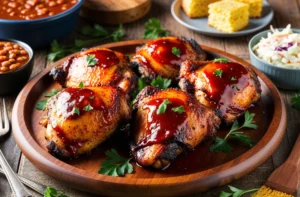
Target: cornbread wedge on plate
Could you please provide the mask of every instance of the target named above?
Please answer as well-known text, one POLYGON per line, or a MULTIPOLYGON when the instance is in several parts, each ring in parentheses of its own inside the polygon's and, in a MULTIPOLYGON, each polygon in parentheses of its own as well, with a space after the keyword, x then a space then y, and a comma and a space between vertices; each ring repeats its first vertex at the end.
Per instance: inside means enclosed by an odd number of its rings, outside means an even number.
POLYGON ((261 17, 262 10, 263 6, 263 0, 235 0, 237 1, 245 3, 249 5, 249 17, 252 18, 257 18, 261 17))
POLYGON ((249 22, 249 6, 248 4, 235 1, 218 1, 220 2, 216 2, 209 5, 209 10, 208 25, 213 27, 223 32, 232 33, 240 30, 247 26, 249 22))
POLYGON ((187 16, 191 18, 205 17, 208 16, 208 5, 215 2, 219 1, 221 0, 182 0, 182 7, 187 16))

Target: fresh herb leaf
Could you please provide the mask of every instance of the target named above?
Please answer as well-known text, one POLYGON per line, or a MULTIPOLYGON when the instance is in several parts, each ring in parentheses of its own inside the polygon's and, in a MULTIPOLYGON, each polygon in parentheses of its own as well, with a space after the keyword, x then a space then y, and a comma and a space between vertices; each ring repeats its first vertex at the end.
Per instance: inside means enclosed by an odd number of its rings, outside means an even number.
POLYGON ((231 81, 235 81, 236 79, 237 78, 233 77, 232 76, 231 81))
POLYGON ((75 107, 73 109, 73 114, 75 114, 80 115, 80 111, 79 108, 75 107))
POLYGON ((103 37, 108 35, 108 33, 104 28, 103 26, 96 24, 93 27, 89 26, 83 26, 85 27, 81 28, 80 33, 85 36, 96 37, 103 37))
POLYGON ((127 174, 131 174, 133 171, 133 167, 130 163, 130 160, 133 158, 124 158, 119 155, 115 149, 112 149, 105 152, 108 158, 101 163, 101 167, 99 171, 98 172, 99 174, 103 174, 111 176, 124 176, 127 172, 127 174))
POLYGON ((212 61, 215 63, 219 62, 222 63, 228 63, 229 62, 227 58, 216 58, 212 61))
POLYGON ((295 109, 300 110, 300 94, 296 94, 295 96, 291 98, 292 107, 295 109))
POLYGON ((37 110, 42 110, 43 112, 46 108, 47 103, 48 99, 44 99, 46 100, 41 100, 37 102, 36 107, 37 110))
POLYGON ((93 110, 93 107, 89 104, 83 108, 83 110, 88 112, 89 111, 93 110))
POLYGON ((129 58, 127 59, 130 59, 134 56, 131 54, 127 54, 125 55, 129 58))
POLYGON ((183 114, 181 113, 185 112, 184 106, 181 106, 173 108, 171 110, 180 114, 183 114))
POLYGON ((94 95, 89 97, 91 98, 89 99, 93 100, 94 99, 94 95))
POLYGON ((110 37, 111 37, 112 41, 116 42, 121 41, 125 34, 123 29, 123 25, 121 24, 120 24, 118 29, 112 33, 110 37))
POLYGON ((232 88, 238 90, 237 84, 233 84, 232 88))
POLYGON ((145 24, 145 30, 143 36, 144 39, 148 39, 155 38, 164 37, 169 35, 169 31, 165 29, 161 26, 160 21, 156 18, 150 18, 145 24))
POLYGON ((165 112, 167 108, 167 105, 172 103, 170 102, 172 101, 170 101, 167 99, 165 99, 159 106, 156 112, 158 114, 166 113, 165 112))
POLYGON ((84 86, 83 82, 80 82, 79 85, 80 88, 83 88, 84 86))
POLYGON ((167 89, 171 84, 171 79, 163 78, 160 76, 157 77, 151 81, 151 86, 155 86, 160 88, 161 89, 167 89))
POLYGON ((181 52, 179 48, 175 47, 172 47, 172 52, 175 56, 180 57, 181 52))
POLYGON ((146 79, 144 78, 139 78, 138 81, 136 90, 133 92, 133 99, 135 99, 138 94, 143 88, 147 86, 146 79))
POLYGON ((230 193, 222 191, 219 196, 220 197, 242 197, 244 194, 249 193, 255 192, 259 190, 258 188, 246 190, 239 189, 235 187, 228 185, 229 188, 231 192, 230 193))
POLYGON ((257 129, 258 126, 254 123, 253 119, 255 115, 256 114, 252 113, 251 114, 247 111, 246 110, 244 117, 245 117, 243 125, 239 126, 239 124, 237 120, 234 122, 230 130, 227 134, 224 139, 216 137, 215 136, 214 143, 210 148, 210 151, 213 152, 222 152, 227 153, 227 154, 231 152, 231 148, 227 141, 229 137, 230 137, 237 140, 250 147, 253 147, 254 145, 253 141, 248 136, 244 135, 243 136, 243 132, 238 132, 239 129, 246 128, 257 129))
POLYGON ((58 193, 56 189, 49 187, 48 186, 44 192, 44 197, 67 197, 67 196, 61 193, 58 193))
POLYGON ((55 95, 59 92, 60 92, 60 90, 54 89, 52 89, 51 92, 47 93, 44 94, 45 97, 51 97, 55 95))
POLYGON ((221 78, 222 78, 223 71, 221 69, 217 69, 212 73, 215 75, 221 78))
POLYGON ((94 54, 90 54, 92 55, 88 55, 87 54, 86 59, 88 65, 86 66, 93 67, 97 64, 98 61, 97 58, 96 59, 94 54))

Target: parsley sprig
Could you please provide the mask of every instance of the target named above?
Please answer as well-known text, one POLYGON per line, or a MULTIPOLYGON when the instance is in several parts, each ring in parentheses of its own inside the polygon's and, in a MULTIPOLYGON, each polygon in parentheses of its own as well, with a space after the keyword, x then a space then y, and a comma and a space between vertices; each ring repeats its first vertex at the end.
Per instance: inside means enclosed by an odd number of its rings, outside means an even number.
POLYGON ((258 188, 246 190, 239 189, 235 187, 228 185, 229 188, 231 192, 220 191, 222 192, 220 193, 219 197, 240 197, 247 193, 250 193, 258 191, 258 188))
POLYGON ((175 47, 172 47, 172 54, 173 54, 178 57, 180 57, 181 52, 179 48, 175 47))
POLYGON ((246 128, 257 129, 258 126, 255 124, 254 123, 253 119, 255 115, 254 113, 249 113, 247 110, 245 114, 245 119, 243 125, 239 126, 239 122, 236 120, 233 124, 230 130, 227 134, 224 139, 217 137, 214 138, 214 144, 210 147, 210 151, 213 152, 219 152, 230 153, 232 149, 229 144, 228 142, 228 138, 230 137, 237 140, 250 147, 252 147, 255 145, 254 144, 250 138, 250 137, 243 134, 243 132, 237 131, 243 128, 246 128))
POLYGON ((49 97, 51 97, 55 95, 60 92, 60 90, 54 89, 52 89, 51 92, 47 93, 44 94, 44 97, 48 97, 48 98, 41 100, 37 102, 36 107, 37 110, 41 110, 44 111, 46 107, 47 103, 49 99, 49 97))
POLYGON ((228 63, 229 62, 227 58, 216 58, 212 61, 215 63, 219 62, 220 63, 228 63))
POLYGON ((148 39, 155 38, 164 37, 169 35, 169 31, 165 29, 161 26, 160 21, 156 18, 150 18, 145 24, 145 30, 143 36, 144 39, 148 39))
POLYGON ((119 28, 110 34, 108 34, 104 33, 102 29, 104 27, 100 27, 100 25, 95 25, 94 28, 89 27, 85 27, 80 31, 83 35, 87 36, 98 37, 93 39, 87 40, 82 40, 78 39, 72 44, 68 45, 64 45, 60 44, 55 40, 51 43, 50 53, 48 54, 48 58, 50 61, 54 61, 62 58, 69 54, 79 51, 83 48, 86 47, 94 45, 94 44, 104 40, 110 40, 114 42, 120 41, 124 36, 125 35, 122 24, 119 28))
POLYGON ((167 99, 165 99, 159 106, 156 112, 157 114, 161 114, 165 113, 166 109, 167 109, 167 105, 172 103, 170 102, 172 101, 170 101, 167 99))
POLYGON ((185 112, 184 106, 177 106, 179 107, 175 107, 171 109, 173 112, 178 112, 176 113, 183 114, 181 113, 185 112))
POLYGON ((61 193, 60 193, 55 189, 51 187, 47 187, 45 191, 44 192, 44 197, 69 197, 65 195, 61 193))
POLYGON ((212 73, 215 75, 221 78, 222 78, 223 71, 221 69, 217 69, 212 73))
POLYGON ((292 107, 295 109, 300 110, 300 94, 296 94, 295 96, 291 98, 292 107))
POLYGON ((124 176, 127 172, 127 174, 131 174, 133 171, 133 167, 130 163, 130 160, 133 158, 124 158, 119 155, 115 149, 112 149, 105 152, 108 158, 101 163, 101 167, 99 171, 98 172, 99 174, 103 174, 111 176, 124 176))
POLYGON ((95 54, 89 54, 91 55, 87 55, 86 58, 87 66, 90 67, 94 67, 97 63, 98 61, 96 57, 95 59, 95 54))

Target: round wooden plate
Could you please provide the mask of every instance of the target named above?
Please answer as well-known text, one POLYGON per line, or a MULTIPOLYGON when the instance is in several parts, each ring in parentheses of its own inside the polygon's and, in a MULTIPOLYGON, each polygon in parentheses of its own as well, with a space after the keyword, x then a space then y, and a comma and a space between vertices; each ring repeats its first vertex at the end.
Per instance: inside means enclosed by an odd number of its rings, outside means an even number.
MULTIPOLYGON (((48 153, 46 147, 46 141, 44 138, 45 129, 39 125, 39 121, 45 112, 35 110, 35 106, 38 100, 44 99, 43 93, 48 92, 53 88, 61 88, 48 75, 51 68, 62 63, 67 57, 55 63, 33 78, 24 88, 19 95, 14 105, 12 121, 14 137, 18 145, 27 158, 38 168, 45 173, 67 184, 71 187, 93 193, 108 196, 173 196, 188 195, 207 190, 211 188, 229 183, 252 171, 266 160, 276 149, 281 141, 286 129, 286 109, 278 91, 271 81, 261 72, 243 60, 222 51, 205 46, 201 46, 209 54, 209 58, 220 57, 225 57, 232 61, 237 62, 256 71, 262 86, 262 98, 259 104, 249 110, 252 113, 256 113, 255 120, 257 125, 259 126, 257 130, 244 130, 244 132, 252 138, 256 145, 250 149, 234 141, 230 141, 234 151, 230 154, 208 152, 211 142, 206 142, 199 145, 192 151, 185 155, 179 156, 165 171, 157 171, 142 168, 131 162, 134 166, 135 172, 124 177, 114 177, 102 175, 97 173, 100 167, 100 162, 106 158, 104 152, 111 148, 115 148, 121 155, 129 156, 125 140, 117 134, 101 145, 89 155, 66 162, 60 161, 48 153)), ((128 54, 134 53, 137 46, 144 44, 146 40, 138 40, 134 41, 128 41, 103 45, 100 47, 105 47, 128 54)), ((229 129, 224 126, 216 135, 223 137, 229 129)))

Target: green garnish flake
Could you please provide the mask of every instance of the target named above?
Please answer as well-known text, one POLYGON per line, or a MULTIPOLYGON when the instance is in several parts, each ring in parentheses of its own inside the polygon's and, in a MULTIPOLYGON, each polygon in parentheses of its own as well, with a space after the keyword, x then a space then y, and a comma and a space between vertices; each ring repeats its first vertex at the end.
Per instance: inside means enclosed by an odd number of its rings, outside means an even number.
POLYGON ((93 110, 93 107, 89 104, 82 109, 87 112, 93 110))
POLYGON ((155 86, 160 88, 161 89, 166 89, 170 86, 172 81, 170 80, 172 79, 165 78, 161 78, 163 77, 159 76, 157 77, 151 81, 151 86, 155 86))
POLYGON ((161 114, 165 113, 166 109, 167 109, 167 105, 172 103, 170 102, 172 101, 170 101, 167 99, 165 99, 159 106, 156 112, 157 114, 161 114))
POLYGON ((300 110, 300 94, 296 94, 295 96, 291 98, 292 107, 295 109, 300 110))
POLYGON ((93 100, 94 99, 94 95, 89 97, 91 98, 89 99, 93 100))
POLYGON ((89 55, 86 56, 87 66, 92 67, 96 65, 98 61, 95 57, 95 55, 93 54, 89 55))
POLYGON ((51 97, 55 95, 59 92, 60 92, 60 90, 54 89, 52 89, 51 92, 47 93, 44 94, 45 97, 51 97))
POLYGON ((237 84, 235 84, 231 87, 234 89, 238 90, 237 84))
POLYGON ((217 69, 212 73, 215 75, 221 78, 222 78, 223 71, 221 69, 217 69))
POLYGON ((84 86, 83 82, 80 82, 79 85, 80 88, 83 88, 84 86))
POLYGON ((100 170, 98 172, 99 174, 103 174, 111 176, 115 176, 115 177, 119 176, 123 176, 126 174, 131 174, 133 171, 133 167, 131 163, 130 165, 130 160, 133 158, 125 158, 120 156, 115 149, 112 149, 105 152, 107 159, 102 162, 100 170))
POLYGON ((48 186, 44 192, 44 197, 69 197, 65 195, 64 194, 60 193, 55 189, 50 187, 49 187, 48 186))
POLYGON ((73 109, 73 114, 75 114, 80 115, 80 111, 79 108, 75 107, 73 109))
POLYGON ((42 110, 43 112, 46 108, 47 103, 48 99, 43 99, 45 100, 41 100, 37 102, 36 107, 37 110, 42 110))
POLYGON ((180 57, 181 52, 179 48, 175 47, 172 47, 172 52, 175 56, 180 57))
POLYGON ((217 152, 230 153, 232 149, 229 144, 228 141, 229 136, 230 138, 235 139, 250 147, 252 147, 255 145, 254 144, 250 137, 243 134, 243 132, 237 131, 243 128, 257 129, 258 126, 254 123, 253 119, 255 115, 254 113, 249 113, 247 110, 245 113, 245 117, 244 122, 242 126, 239 126, 239 124, 237 120, 234 122, 230 130, 227 134, 224 139, 217 137, 215 137, 214 142, 214 144, 210 147, 210 151, 213 152, 217 152))
POLYGON ((178 107, 177 107, 170 109, 174 112, 178 112, 176 113, 183 114, 181 113, 185 112, 184 106, 180 106, 178 107))
POLYGON ((227 58, 216 58, 212 61, 215 63, 219 62, 220 63, 228 63, 229 62, 227 58))
POLYGON ((151 39, 155 38, 164 37, 169 35, 169 31, 165 29, 161 26, 160 21, 156 18, 150 18, 145 24, 145 30, 143 35, 143 39, 151 39))
POLYGON ((221 192, 219 196, 220 197, 242 197, 244 194, 249 193, 255 192, 259 190, 258 188, 246 190, 239 189, 235 187, 228 185, 229 188, 231 192, 229 192, 221 191, 221 192))
POLYGON ((235 77, 231 77, 231 81, 236 81, 236 78, 235 77))

